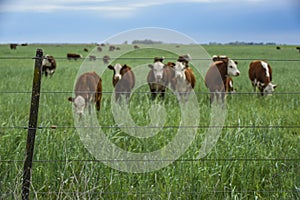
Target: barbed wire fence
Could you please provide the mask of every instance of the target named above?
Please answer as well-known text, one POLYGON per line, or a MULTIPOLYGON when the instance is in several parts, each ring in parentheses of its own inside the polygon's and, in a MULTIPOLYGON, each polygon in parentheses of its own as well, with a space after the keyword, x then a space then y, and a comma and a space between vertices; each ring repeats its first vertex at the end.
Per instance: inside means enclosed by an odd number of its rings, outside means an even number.
MULTIPOLYGON (((300 129, 300 124, 295 124, 293 125, 235 125, 213 126, 204 125, 186 126, 180 126, 180 128, 193 129, 221 128, 230 129, 244 128, 247 129, 300 129)), ((32 160, 32 156, 28 156, 31 160, 29 164, 24 163, 24 173, 22 197, 24 199, 29 199, 30 178, 32 169, 32 163, 52 163, 67 162, 64 160, 32 160), (25 172, 27 169, 31 172, 25 172)), ((70 129, 87 128, 84 126, 63 126, 65 125, 57 126, 37 126, 37 124, 29 124, 29 126, 0 126, 0 129, 19 129, 28 131, 28 137, 34 137, 36 129, 70 129), (31 131, 35 131, 29 136, 31 131)), ((234 162, 238 161, 253 162, 269 162, 267 161, 275 162, 279 161, 286 162, 300 162, 300 158, 296 156, 295 158, 227 158, 217 159, 219 162, 234 162)), ((264 60, 278 62, 300 62, 300 59, 278 59, 240 58, 234 58, 234 60, 240 60, 244 61, 255 60, 264 60)), ((125 160, 113 160, 75 159, 71 159, 67 161, 79 163, 84 162, 121 162, 125 160)), ((180 159, 173 161, 178 163, 185 162, 215 162, 216 159, 204 158, 199 159, 180 159)), ((111 129, 128 128, 139 129, 142 127, 134 126, 95 126, 91 128, 99 129, 97 128, 111 129)), ((31 94, 35 96, 37 95, 32 92, 28 91, 0 91, 0 95, 13 94, 31 94)), ((58 94, 73 93, 73 91, 36 91, 38 95, 43 94, 58 94)), ((6 56, 8 57, 0 57, 0 60, 19 60, 34 59, 26 57, 6 56)), ((300 95, 300 91, 295 91, 293 92, 276 92, 275 95, 300 95)), ((0 163, 23 163, 25 160, 14 160, 16 159, 4 160, 0 159, 0 163)), ((31 149, 30 155, 34 153, 33 152, 34 139, 32 138, 27 144, 27 148, 31 149)), ((296 190, 286 190, 280 192, 295 193, 295 196, 299 195, 300 189, 296 187, 296 190)), ((236 92, 230 95, 244 95, 255 94, 255 92, 236 92)), ((243 191, 255 193, 256 192, 265 193, 275 193, 279 191, 248 191, 243 191)), ((210 94, 211 92, 195 91, 195 94, 204 95, 210 94)), ((156 129, 160 129, 160 126, 147 126, 142 128, 156 129)), ((178 129, 179 126, 164 126, 163 128, 169 128, 178 129)), ((148 58, 129 58, 132 59, 152 60, 154 58, 148 58)), ((59 193, 59 191, 55 192, 37 192, 41 194, 59 193)), ((150 92, 135 92, 135 94, 150 94, 150 92)), ((103 91, 102 94, 112 94, 112 91, 103 91)), ((65 60, 65 57, 57 57, 56 60, 65 60)), ((36 57, 37 60, 42 59, 43 54, 36 57)), ((103 58, 96 57, 97 60, 102 60, 103 58)), ((214 192, 225 192, 223 191, 211 191, 214 192)), ((9 195, 5 190, 3 193, 9 195)), ((148 196, 154 194, 149 192, 148 196)), ((129 160, 135 163, 136 160, 129 160)), ((175 58, 165 58, 168 59, 177 59, 175 58)), ((36 65, 37 69, 39 67, 37 63, 36 65)), ((33 81, 34 83, 36 78, 35 76, 33 81)), ((197 58, 193 58, 193 60, 197 60, 197 58)), ((123 193, 121 191, 115 193, 123 193)), ((37 111, 32 111, 36 114, 37 111)), ((111 58, 112 60, 117 58, 111 58)), ((199 57, 198 60, 202 60, 199 57)), ((73 192, 78 194, 79 192, 73 192)), ((85 194, 87 192, 81 192, 85 194)), ((92 190, 90 193, 93 194, 92 190)))

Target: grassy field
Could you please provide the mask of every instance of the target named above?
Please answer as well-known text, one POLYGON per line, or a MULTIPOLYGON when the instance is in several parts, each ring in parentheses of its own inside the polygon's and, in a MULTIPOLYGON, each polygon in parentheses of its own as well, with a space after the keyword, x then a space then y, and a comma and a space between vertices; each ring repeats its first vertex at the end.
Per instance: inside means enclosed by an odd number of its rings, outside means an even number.
MULTIPOLYGON (((241 75, 233 80, 238 93, 227 97, 227 116, 220 137, 213 149, 204 158, 196 159, 210 121, 211 108, 209 104, 209 98, 201 74, 203 67, 197 71, 199 66, 193 66, 196 73, 197 81, 195 90, 200 111, 200 117, 195 139, 189 148, 179 159, 162 169, 146 173, 128 173, 111 168, 96 159, 85 147, 75 126, 72 110, 72 104, 66 100, 72 94, 74 83, 78 74, 90 69, 99 70, 99 66, 105 66, 101 60, 94 61, 82 60, 65 60, 66 52, 76 52, 88 57, 89 52, 83 52, 84 48, 92 49, 96 46, 92 44, 64 45, 40 45, 18 46, 16 50, 10 50, 8 45, 0 45, 0 112, 0 199, 21 199, 23 164, 25 154, 27 131, 24 127, 28 126, 34 59, 36 48, 42 48, 45 54, 52 54, 56 59, 58 67, 52 78, 42 78, 38 127, 36 137, 30 197, 38 199, 300 199, 300 133, 299 129, 300 101, 299 91, 300 55, 294 46, 282 46, 280 50, 276 50, 275 46, 202 46, 211 55, 226 55, 237 60, 241 75), (279 84, 273 97, 263 98, 251 93, 252 88, 247 74, 249 63, 255 59, 266 59, 273 68, 273 82, 279 84), (51 129, 54 124, 57 128, 51 129)), ((176 135, 181 121, 180 108, 175 96, 169 92, 164 101, 149 101, 148 85, 141 85, 132 96, 129 106, 129 112, 136 125, 143 126, 151 124, 153 119, 160 118, 161 113, 149 112, 153 105, 163 106, 165 110, 165 121, 159 123, 167 128, 161 129, 155 136, 148 138, 138 138, 131 136, 118 128, 111 107, 111 98, 113 90, 111 80, 113 71, 101 70, 104 92, 98 119, 103 131, 109 140, 126 151, 138 152, 151 152, 166 146, 176 135)), ((132 68, 152 62, 153 56, 165 56, 167 61, 173 61, 174 49, 188 53, 199 47, 192 45, 182 45, 178 48, 173 45, 154 45, 148 49, 141 48, 136 50, 130 45, 119 45, 122 51, 128 52, 120 57, 118 51, 109 52, 107 45, 98 56, 109 55, 120 59, 114 62, 128 63, 132 68)))

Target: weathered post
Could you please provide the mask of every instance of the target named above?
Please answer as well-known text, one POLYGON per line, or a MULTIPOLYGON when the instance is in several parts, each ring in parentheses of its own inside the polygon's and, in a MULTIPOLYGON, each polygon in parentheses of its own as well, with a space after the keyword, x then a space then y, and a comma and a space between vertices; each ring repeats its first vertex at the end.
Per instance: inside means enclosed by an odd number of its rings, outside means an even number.
POLYGON ((38 115, 39 103, 40 92, 41 78, 42 70, 43 50, 41 49, 37 49, 36 52, 35 63, 34 72, 31 101, 28 131, 26 149, 26 155, 24 163, 23 179, 22 192, 22 199, 25 200, 29 199, 30 183, 32 167, 32 162, 34 150, 35 134, 36 134, 37 124, 38 115))

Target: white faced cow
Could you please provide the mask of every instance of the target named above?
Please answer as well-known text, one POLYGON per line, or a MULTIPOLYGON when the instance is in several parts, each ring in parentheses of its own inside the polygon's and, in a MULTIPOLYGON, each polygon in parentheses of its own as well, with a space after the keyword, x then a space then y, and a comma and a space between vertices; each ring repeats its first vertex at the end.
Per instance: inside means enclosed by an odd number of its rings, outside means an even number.
POLYGON ((148 74, 147 79, 148 84, 151 92, 151 96, 153 100, 155 99, 158 94, 163 98, 164 98, 166 87, 169 85, 171 76, 171 71, 170 67, 164 64, 163 63, 164 57, 155 57, 154 59, 154 63, 148 65, 151 69, 148 74))
POLYGON ((116 101, 120 101, 121 95, 125 95, 126 101, 128 101, 130 96, 131 92, 135 85, 135 76, 133 72, 130 67, 126 65, 126 64, 122 66, 122 65, 118 63, 114 65, 115 66, 109 65, 108 68, 114 71, 113 77, 112 80, 113 85, 115 88, 115 97, 116 101))
POLYGON ((83 74, 77 79, 77 81, 75 87, 75 98, 69 97, 68 100, 74 103, 75 108, 75 112, 79 115, 80 119, 84 113, 85 108, 88 107, 89 111, 90 114, 91 110, 91 103, 95 103, 96 108, 99 112, 100 108, 102 95, 102 82, 100 77, 94 72, 87 72, 83 74))
POLYGON ((175 64, 173 64, 174 73, 175 73, 173 78, 172 79, 171 84, 172 82, 172 87, 175 91, 177 93, 177 97, 180 102, 187 102, 190 93, 195 86, 196 82, 195 76, 191 68, 189 67, 188 62, 191 58, 188 54, 188 61, 184 56, 180 56, 175 64))
POLYGON ((231 59, 225 56, 222 56, 218 58, 213 57, 213 63, 209 68, 206 74, 205 79, 205 84, 208 88, 210 92, 210 103, 213 103, 215 96, 217 101, 218 101, 220 96, 223 103, 224 103, 226 87, 227 78, 230 77, 235 76, 239 76, 240 72, 237 67, 237 63, 231 59))
POLYGON ((54 73, 56 69, 56 62, 53 56, 47 55, 43 58, 42 63, 42 74, 45 74, 46 78, 48 75, 48 73, 51 78, 54 73))
POLYGON ((264 61, 258 60, 254 60, 256 61, 251 62, 249 68, 249 78, 252 84, 255 93, 256 91, 256 87, 260 90, 260 94, 263 96, 264 95, 271 95, 276 87, 278 86, 272 83, 271 84, 272 78, 272 69, 268 63, 264 61))

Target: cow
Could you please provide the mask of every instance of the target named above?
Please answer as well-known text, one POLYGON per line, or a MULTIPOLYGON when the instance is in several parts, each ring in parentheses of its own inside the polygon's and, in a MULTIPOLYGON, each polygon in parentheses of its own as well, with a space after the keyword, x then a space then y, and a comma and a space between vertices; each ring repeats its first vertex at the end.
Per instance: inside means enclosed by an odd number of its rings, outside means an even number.
POLYGON ((84 111, 88 106, 89 114, 91 113, 91 104, 95 103, 96 110, 99 111, 101 106, 102 90, 102 81, 98 74, 95 72, 87 72, 81 75, 80 75, 76 82, 75 89, 75 97, 70 97, 69 96, 68 101, 73 102, 73 103, 75 107, 75 113, 79 115, 79 119, 84 115, 84 111))
POLYGON ((106 56, 103 56, 103 60, 104 64, 108 64, 110 59, 111 59, 108 55, 104 55, 106 56))
POLYGON ((236 76, 240 76, 240 72, 237 67, 237 62, 231 59, 226 56, 214 56, 212 59, 213 63, 210 66, 205 76, 205 84, 208 89, 209 89, 210 93, 210 101, 211 105, 214 101, 214 97, 218 102, 220 98, 223 104, 225 99, 226 86, 226 82, 228 77, 236 76))
POLYGON ((83 52, 87 52, 90 51, 86 48, 82 49, 85 51, 83 52))
POLYGON ((75 53, 67 53, 67 59, 69 60, 74 59, 75 60, 83 58, 82 57, 82 55, 75 53))
POLYGON ((96 56, 92 55, 89 55, 89 60, 92 61, 96 61, 96 56))
POLYGON ((190 55, 188 54, 183 56, 179 56, 179 57, 176 63, 172 65, 172 66, 174 70, 174 76, 172 77, 171 84, 177 95, 178 100, 181 102, 187 102, 190 93, 194 88, 196 83, 196 79, 192 69, 190 68, 188 64, 191 59, 190 55))
POLYGON ((155 57, 154 59, 154 63, 148 65, 151 70, 149 72, 147 76, 147 82, 149 86, 152 100, 153 100, 158 96, 156 95, 160 95, 161 98, 164 98, 165 94, 166 86, 167 88, 169 84, 171 79, 171 72, 172 74, 170 67, 167 65, 163 64, 164 57, 155 57))
POLYGON ((113 51, 117 48, 115 46, 111 45, 109 47, 109 51, 113 51))
POLYGON ((113 66, 109 64, 108 69, 113 70, 114 74, 113 72, 112 82, 115 89, 115 99, 116 101, 120 101, 121 99, 121 95, 125 95, 126 101, 128 101, 130 96, 131 92, 135 85, 135 76, 133 72, 130 67, 125 64, 122 67, 122 65, 118 63, 113 66))
POLYGON ((56 62, 53 56, 49 55, 47 55, 43 58, 42 63, 42 74, 45 74, 45 77, 49 76, 48 75, 48 73, 51 78, 54 73, 56 69, 56 62))
POLYGON ((102 48, 99 46, 98 45, 97 50, 98 52, 102 52, 102 48))
POLYGON ((249 68, 248 75, 253 87, 254 92, 256 92, 256 87, 259 89, 261 96, 267 95, 271 95, 277 86, 276 84, 271 83, 272 79, 272 69, 270 65, 265 61, 259 60, 255 60, 250 63, 249 68))
MULTIPOLYGON (((235 89, 233 87, 233 80, 231 76, 229 76, 226 78, 225 87, 225 92, 231 94, 229 93, 234 93, 235 91, 235 89)), ((226 56, 222 55, 223 56, 218 56, 214 55, 212 58, 213 62, 220 61, 224 61, 226 58, 226 56)), ((234 61, 237 66, 238 62, 236 61, 234 61)))
POLYGON ((16 50, 17 46, 19 45, 14 43, 12 44, 10 44, 10 49, 15 50, 16 50))

